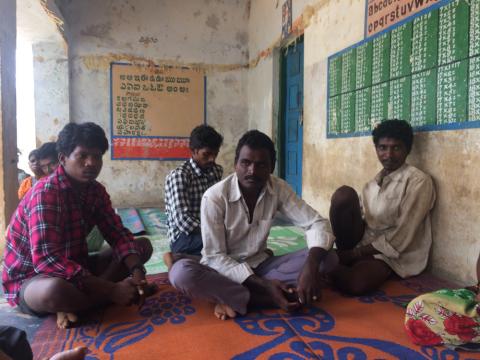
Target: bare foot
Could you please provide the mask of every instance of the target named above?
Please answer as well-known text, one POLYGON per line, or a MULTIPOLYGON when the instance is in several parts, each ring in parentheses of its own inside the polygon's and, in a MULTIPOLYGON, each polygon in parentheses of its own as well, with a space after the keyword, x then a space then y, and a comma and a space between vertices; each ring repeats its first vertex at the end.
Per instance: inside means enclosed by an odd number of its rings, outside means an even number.
POLYGON ((76 349, 61 352, 51 357, 50 360, 83 360, 86 356, 87 352, 87 348, 85 347, 77 347, 76 349))
POLYGON ((173 265, 174 261, 174 258, 172 252, 167 252, 163 254, 163 260, 166 266, 169 271, 173 265))
POLYGON ((230 318, 234 318, 236 317, 236 313, 230 306, 223 304, 216 304, 214 309, 214 313, 217 318, 221 320, 226 320, 230 318))
POLYGON ((73 313, 59 312, 57 314, 57 324, 58 328, 62 329, 66 329, 70 327, 75 323, 78 321, 78 317, 73 313))

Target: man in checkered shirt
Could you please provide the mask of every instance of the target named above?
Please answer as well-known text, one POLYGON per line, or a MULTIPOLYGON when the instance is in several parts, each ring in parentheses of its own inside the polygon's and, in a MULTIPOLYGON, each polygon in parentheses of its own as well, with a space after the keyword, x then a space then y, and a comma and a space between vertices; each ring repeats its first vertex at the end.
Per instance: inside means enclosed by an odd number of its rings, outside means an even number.
MULTIPOLYGON (((192 157, 167 175, 165 182, 165 202, 171 251, 176 254, 200 255, 203 246, 200 228, 200 206, 203 193, 210 187, 222 179, 223 168, 215 162, 224 138, 213 127, 206 125, 200 125, 192 130, 190 137, 190 146, 192 157)), ((164 257, 166 264, 170 267, 172 260, 172 253, 167 253, 164 257)))
POLYGON ((151 257, 152 247, 148 239, 144 238, 135 239, 130 231, 124 227, 119 216, 113 210, 109 196, 104 186, 95 180, 101 171, 103 163, 102 158, 108 147, 108 141, 102 128, 96 124, 88 122, 83 124, 68 123, 58 135, 57 147, 60 166, 49 176, 43 178, 24 196, 10 222, 7 232, 2 283, 5 296, 9 304, 30 315, 39 316, 56 313, 58 327, 66 327, 77 320, 76 314, 111 303, 121 305, 142 304, 146 295, 154 289, 146 282, 144 263, 151 257), (89 256, 86 238, 94 226, 98 228, 111 247, 89 256))

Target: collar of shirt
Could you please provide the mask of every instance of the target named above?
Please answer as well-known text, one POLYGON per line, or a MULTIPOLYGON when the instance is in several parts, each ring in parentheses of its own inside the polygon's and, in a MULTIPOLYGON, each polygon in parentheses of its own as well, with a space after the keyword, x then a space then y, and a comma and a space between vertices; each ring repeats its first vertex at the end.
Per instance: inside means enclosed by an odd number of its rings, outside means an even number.
POLYGON ((194 173, 199 177, 206 176, 210 178, 214 176, 215 176, 215 171, 214 173, 215 167, 219 166, 216 164, 214 164, 211 168, 206 170, 202 170, 198 165, 193 159, 194 158, 190 158, 189 162, 191 167, 192 168, 194 173))
POLYGON ((194 172, 197 176, 201 176, 203 175, 203 171, 202 170, 198 165, 193 159, 194 158, 190 158, 190 165, 192 168, 194 172))
MULTIPOLYGON (((230 184, 230 189, 228 197, 228 201, 230 202, 234 202, 239 201, 241 197, 242 199, 242 194, 239 185, 237 176, 234 172, 232 180, 230 184)), ((272 182, 271 177, 270 177, 266 185, 262 190, 258 198, 262 198, 265 192, 267 192, 271 195, 273 195, 274 194, 272 182)))
POLYGON ((406 162, 403 165, 396 170, 387 175, 383 175, 383 168, 375 177, 376 184, 380 186, 380 187, 385 186, 393 180, 394 180, 402 176, 403 175, 401 175, 404 169, 409 166, 406 162))
MULTIPOLYGON (((73 188, 71 182, 66 173, 65 170, 62 165, 59 165, 56 170, 53 174, 44 178, 52 178, 52 183, 54 183, 58 184, 59 188, 63 190, 68 190, 73 188)), ((96 181, 91 182, 93 183, 88 184, 88 185, 85 189, 86 191, 90 189, 92 184, 96 181)))

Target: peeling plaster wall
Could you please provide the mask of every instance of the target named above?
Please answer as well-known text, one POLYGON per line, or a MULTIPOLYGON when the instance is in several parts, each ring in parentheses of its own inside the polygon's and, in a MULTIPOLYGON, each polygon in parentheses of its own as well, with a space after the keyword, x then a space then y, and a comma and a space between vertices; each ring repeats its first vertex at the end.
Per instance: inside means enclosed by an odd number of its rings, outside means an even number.
MULTIPOLYGON (((110 134, 109 83, 109 62, 114 61, 153 62, 157 64, 190 65, 205 69, 207 77, 207 122, 224 135, 225 140, 219 156, 219 163, 223 165, 227 174, 231 171, 233 164, 234 147, 239 135, 246 131, 248 123, 246 87, 247 77, 249 0, 185 0, 181 1, 171 0, 111 0, 105 1, 83 0, 81 1, 57 1, 68 28, 66 32, 69 45, 71 120, 75 122, 95 121, 110 134)), ((104 168, 98 180, 106 184, 115 205, 145 206, 162 204, 164 180, 166 174, 182 162, 148 161, 111 161, 109 151, 104 158, 104 168)))
POLYGON ((14 0, 0 1, 0 12, 2 19, 0 22, 0 142, 1 146, 0 159, 0 253, 3 252, 4 242, 4 231, 18 202, 16 191, 18 187, 16 157, 16 102, 15 79, 15 60, 16 38, 16 4, 14 0))
POLYGON ((35 122, 37 146, 49 141, 55 141, 59 132, 69 121, 68 59, 65 45, 61 42, 41 42, 33 45, 34 86, 35 102, 35 122))
MULTIPOLYGON (((328 56, 363 39, 365 0, 312 0, 293 2, 293 23, 298 22, 304 29, 305 67, 304 82, 304 104, 303 197, 324 216, 328 215, 330 197, 334 190, 343 184, 351 185, 360 192, 364 183, 372 178, 380 169, 370 137, 338 139, 326 139, 326 116, 327 60, 328 56)), ((408 162, 430 173, 435 180, 438 198, 433 214, 434 242, 430 265, 432 272, 459 282, 470 283, 475 281, 475 263, 480 251, 480 224, 478 220, 480 208, 480 129, 469 129, 458 131, 442 131, 418 133, 408 162)), ((275 6, 275 2, 253 1, 251 10, 252 18, 249 26, 250 48, 250 62, 261 54, 267 54, 250 73, 248 86, 251 104, 249 124, 266 130, 274 128, 277 120, 271 84, 279 81, 273 67, 274 60, 271 54, 280 46, 281 12, 275 6)))

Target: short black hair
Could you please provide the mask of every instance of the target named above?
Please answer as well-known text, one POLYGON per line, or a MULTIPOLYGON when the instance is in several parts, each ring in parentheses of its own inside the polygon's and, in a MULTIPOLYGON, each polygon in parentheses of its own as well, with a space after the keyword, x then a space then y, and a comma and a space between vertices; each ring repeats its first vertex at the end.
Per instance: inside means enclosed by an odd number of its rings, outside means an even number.
POLYGON ((241 149, 245 145, 252 149, 266 149, 270 154, 270 158, 272 166, 272 173, 274 169, 276 161, 276 152, 274 144, 272 140, 265 134, 257 130, 249 130, 241 137, 237 145, 235 153, 235 164, 237 163, 241 149))
POLYGON ((211 149, 218 150, 223 142, 223 136, 217 132, 214 128, 208 125, 199 125, 193 129, 191 133, 189 142, 189 146, 191 150, 199 149, 207 147, 211 149))
POLYGON ((35 149, 31 151, 30 152, 28 156, 28 159, 29 161, 32 156, 35 157, 36 160, 40 159, 38 157, 38 151, 39 150, 35 149))
POLYGON ((53 159, 57 161, 58 161, 58 154, 56 148, 56 143, 54 142, 47 142, 43 144, 37 149, 37 158, 38 160, 47 159, 53 159))
POLYGON ((82 124, 70 123, 68 124, 60 131, 57 142, 57 152, 69 156, 74 151, 77 146, 84 146, 88 148, 97 148, 104 154, 108 149, 109 145, 104 130, 98 125, 92 122, 80 123, 82 124))
POLYGON ((413 141, 413 131, 411 125, 405 120, 392 119, 390 120, 386 120, 377 125, 372 131, 373 141, 376 146, 381 138, 391 138, 402 141, 405 145, 409 153, 412 147, 413 141))

